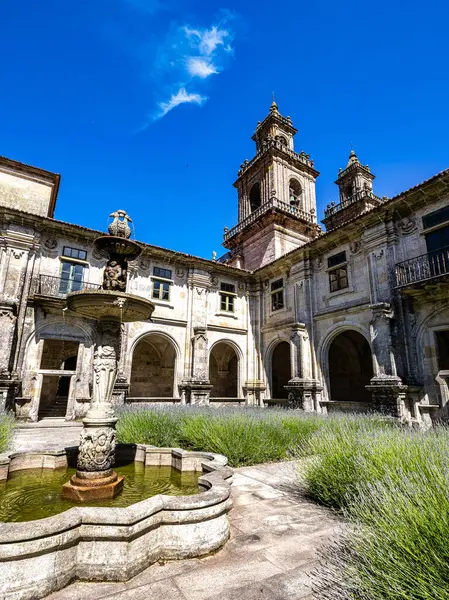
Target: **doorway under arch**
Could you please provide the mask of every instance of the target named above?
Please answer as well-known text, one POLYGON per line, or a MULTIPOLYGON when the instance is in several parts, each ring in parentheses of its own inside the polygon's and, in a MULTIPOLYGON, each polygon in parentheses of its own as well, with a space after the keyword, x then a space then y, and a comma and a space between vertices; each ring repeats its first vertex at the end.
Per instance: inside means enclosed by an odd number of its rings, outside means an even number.
POLYGON ((238 390, 239 386, 238 382, 239 362, 238 356, 236 351, 232 345, 226 342, 219 342, 212 347, 209 358, 209 376, 210 382, 213 387, 210 393, 211 398, 238 398, 238 390))
POLYGON ((371 394, 366 388, 373 376, 373 369, 371 349, 369 343, 363 335, 354 330, 347 330, 336 336, 332 342, 329 349, 330 400, 337 401, 371 402, 371 394))
POLYGON ((136 345, 134 349, 132 363, 130 382, 130 396, 142 398, 161 398, 166 397, 171 398, 174 396, 175 384, 176 362, 176 350, 172 341, 166 336, 156 333, 150 333, 141 339, 136 345))
POLYGON ((291 378, 290 344, 286 341, 282 341, 277 344, 272 353, 271 362, 271 397, 274 399, 288 399, 288 392, 284 387, 291 378))

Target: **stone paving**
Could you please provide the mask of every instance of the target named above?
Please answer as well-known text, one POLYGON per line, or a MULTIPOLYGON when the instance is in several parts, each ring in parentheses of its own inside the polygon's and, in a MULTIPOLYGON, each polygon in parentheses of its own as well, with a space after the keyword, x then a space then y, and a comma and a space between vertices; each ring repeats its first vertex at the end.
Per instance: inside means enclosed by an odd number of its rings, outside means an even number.
MULTIPOLYGON (((317 549, 336 535, 340 523, 329 511, 304 499, 295 484, 296 468, 295 463, 273 463, 235 469, 232 487, 233 507, 230 513, 231 537, 223 549, 208 557, 155 564, 125 583, 94 583, 76 582, 60 591, 47 596, 45 600, 166 600, 284 600, 318 600, 312 591, 310 573, 318 568, 317 549)), ((15 448, 24 445, 22 449, 36 447, 46 438, 47 448, 49 430, 41 427, 16 432, 15 448), (35 434, 40 429, 43 434, 35 434)), ((51 432, 52 441, 56 436, 67 445, 75 444, 79 431, 76 427, 51 432)))
POLYGON ((28 451, 45 449, 50 450, 78 445, 82 424, 77 422, 69 421, 65 421, 61 418, 47 418, 35 423, 23 424, 15 430, 12 445, 12 451, 28 451))

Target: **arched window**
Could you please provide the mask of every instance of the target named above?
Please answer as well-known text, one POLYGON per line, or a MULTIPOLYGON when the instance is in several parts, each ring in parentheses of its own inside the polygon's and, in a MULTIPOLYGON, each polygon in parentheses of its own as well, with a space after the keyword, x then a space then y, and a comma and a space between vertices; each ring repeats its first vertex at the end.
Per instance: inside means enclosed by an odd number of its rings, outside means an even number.
POLYGON ((258 208, 261 204, 261 194, 260 185, 259 183, 255 183, 252 187, 250 191, 250 206, 251 212, 252 212, 258 208))
POLYGON ((354 190, 353 185, 351 184, 347 186, 346 185, 345 194, 347 199, 349 199, 353 196, 354 190))
POLYGON ((290 206, 295 207, 299 207, 301 202, 300 201, 302 190, 301 185, 298 180, 294 179, 290 179, 289 186, 289 200, 290 206))

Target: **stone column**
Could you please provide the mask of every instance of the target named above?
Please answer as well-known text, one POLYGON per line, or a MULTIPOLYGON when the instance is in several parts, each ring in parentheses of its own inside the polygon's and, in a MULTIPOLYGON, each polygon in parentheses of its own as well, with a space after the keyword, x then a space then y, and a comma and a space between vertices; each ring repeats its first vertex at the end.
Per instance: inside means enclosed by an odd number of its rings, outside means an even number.
POLYGON ((92 400, 83 422, 85 427, 81 438, 78 462, 78 469, 89 471, 110 470, 114 459, 115 443, 115 424, 117 420, 114 414, 112 403, 112 395, 117 375, 117 370, 119 350, 120 323, 114 320, 102 319, 98 325, 97 338, 95 346, 93 362, 93 377, 92 400), (102 441, 100 456, 92 449, 101 437, 102 441))
POLYGON ((12 356, 11 356, 17 319, 17 300, 4 296, 0 300, 0 337, 1 341, 0 348, 0 409, 5 410, 13 405, 14 396, 17 386, 17 377, 11 371, 12 356))
POLYGON ((190 348, 191 354, 190 373, 188 377, 180 383, 181 396, 181 402, 201 405, 209 404, 210 390, 214 387, 210 384, 208 370, 207 310, 207 298, 212 279, 207 271, 195 270, 189 274, 188 281, 191 300, 190 314, 191 330, 191 344, 190 348))
POLYGON ((261 305, 263 302, 263 294, 261 282, 249 284, 249 288, 246 295, 247 303, 247 338, 248 350, 246 355, 247 365, 247 377, 242 388, 245 399, 247 405, 256 406, 264 406, 264 393, 266 389, 266 385, 262 378, 263 367, 261 361, 261 328, 262 324, 261 313, 261 305))
POLYGON ((84 426, 80 436, 80 440, 76 474, 71 478, 70 482, 63 486, 63 497, 79 500, 88 500, 105 497, 113 497, 119 493, 123 487, 123 477, 116 474, 112 469, 115 459, 116 434, 115 427, 117 420, 115 416, 112 401, 112 396, 117 374, 120 346, 121 325, 120 321, 104 318, 99 321, 93 359, 93 386, 90 406, 83 421, 84 426))
POLYGON ((292 378, 285 387, 288 392, 289 406, 301 409, 307 412, 315 411, 316 397, 322 390, 321 384, 312 378, 312 369, 309 337, 304 323, 295 323, 292 328, 291 343, 292 373, 292 378))
POLYGON ((209 405, 210 391, 213 386, 210 384, 208 374, 208 348, 207 331, 206 327, 198 326, 194 328, 194 335, 192 339, 192 374, 190 380, 183 382, 183 389, 185 387, 186 401, 192 404, 201 405, 209 405))
POLYGON ((391 321, 394 317, 394 312, 390 304, 382 302, 370 306, 372 313, 372 319, 370 325, 371 340, 373 351, 373 364, 375 374, 367 388, 372 394, 373 404, 374 409, 389 415, 400 418, 405 418, 405 402, 407 386, 403 385, 401 379, 397 374, 392 342, 391 327, 391 321))

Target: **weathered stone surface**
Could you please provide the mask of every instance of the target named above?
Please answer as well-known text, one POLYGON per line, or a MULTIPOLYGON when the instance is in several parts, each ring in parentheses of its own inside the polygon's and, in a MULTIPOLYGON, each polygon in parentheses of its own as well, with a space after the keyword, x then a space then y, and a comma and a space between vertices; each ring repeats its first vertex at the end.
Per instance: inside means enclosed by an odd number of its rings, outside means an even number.
POLYGON ((98 600, 107 597, 112 600, 130 597, 134 598, 157 598, 171 598, 187 600, 320 600, 312 592, 311 570, 319 569, 317 550, 335 536, 340 524, 330 512, 305 500, 297 484, 295 465, 278 463, 238 469, 234 472, 232 487, 233 510, 229 514, 231 525, 231 539, 219 552, 207 557, 191 560, 171 561, 161 564, 156 563, 126 583, 125 591, 120 583, 103 588, 104 584, 74 584, 50 596, 47 600, 98 600), (243 505, 246 511, 238 512, 243 505), (240 530, 241 525, 245 533, 240 530))
MULTIPOLYGON (((199 480, 204 491, 196 495, 184 497, 155 496, 125 508, 116 509, 85 507, 72 508, 58 515, 37 521, 18 523, 3 523, 0 529, 0 588, 6 600, 28 600, 39 598, 66 585, 75 578, 90 581, 126 581, 156 561, 194 557, 210 553, 221 547, 228 539, 230 530, 227 514, 231 507, 229 479, 233 473, 225 467, 226 457, 205 453, 194 453, 193 459, 201 459, 205 474, 199 480)), ((18 453, 10 457, 9 467, 19 459, 21 469, 36 467, 37 454, 18 453)), ((192 470, 189 453, 178 449, 173 455, 173 461, 180 469, 192 470)), ((135 455, 138 460, 144 461, 147 447, 141 446, 135 455)), ((40 458, 40 465, 53 453, 48 452, 40 458)), ((119 446, 119 453, 128 451, 126 446, 119 446)), ((55 452, 55 458, 62 456, 64 452, 55 452)), ((149 447, 150 453, 154 455, 155 447, 149 447)))

